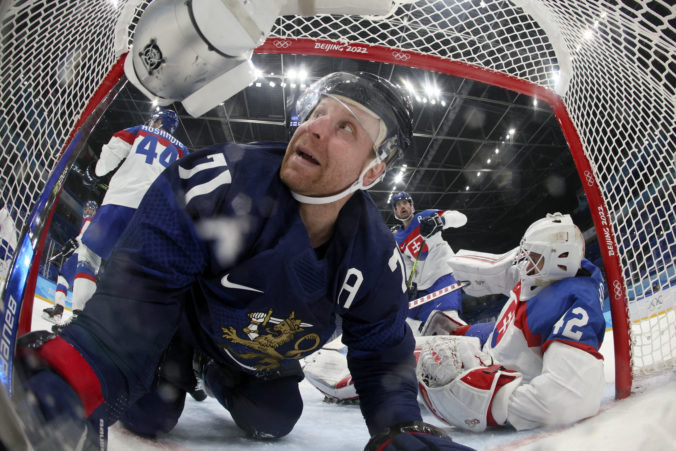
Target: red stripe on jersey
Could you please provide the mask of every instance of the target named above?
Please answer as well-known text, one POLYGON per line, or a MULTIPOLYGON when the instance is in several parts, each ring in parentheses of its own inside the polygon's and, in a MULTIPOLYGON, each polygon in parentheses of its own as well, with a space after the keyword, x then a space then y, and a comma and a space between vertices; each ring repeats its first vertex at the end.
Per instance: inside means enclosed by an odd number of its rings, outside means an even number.
POLYGON ((83 272, 79 272, 78 274, 77 272, 74 278, 75 279, 86 279, 92 281, 96 283, 97 281, 95 276, 83 272))
POLYGON ((527 343, 528 347, 540 347, 542 342, 542 335, 538 334, 535 334, 530 331, 527 319, 527 303, 518 301, 515 317, 514 325, 519 328, 522 332, 525 339, 527 343))
POLYGON ((61 337, 57 337, 45 343, 40 349, 39 354, 46 359, 52 369, 59 375, 66 380, 69 385, 73 388, 78 395, 83 405, 87 417, 104 402, 100 382, 94 371, 81 354, 69 343, 61 337))
POLYGON ((132 145, 135 139, 136 139, 136 135, 126 130, 122 130, 115 133, 114 133, 113 137, 117 137, 117 138, 121 139, 130 145, 132 145))
POLYGON ((597 349, 592 346, 578 342, 558 339, 549 340, 544 343, 543 348, 543 354, 551 344, 556 341, 563 343, 582 350, 590 354, 599 360, 604 360, 603 356, 597 349))

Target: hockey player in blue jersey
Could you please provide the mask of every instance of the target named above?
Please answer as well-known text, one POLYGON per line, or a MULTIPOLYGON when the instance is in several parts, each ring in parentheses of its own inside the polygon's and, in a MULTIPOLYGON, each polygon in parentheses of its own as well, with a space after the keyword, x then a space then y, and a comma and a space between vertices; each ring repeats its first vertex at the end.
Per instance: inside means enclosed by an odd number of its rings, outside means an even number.
POLYGON ((81 244, 81 240, 83 235, 89 226, 97 211, 98 205, 97 201, 90 200, 85 203, 83 210, 83 218, 79 233, 77 237, 68 241, 64 246, 63 250, 57 255, 53 257, 51 261, 57 260, 60 261, 54 300, 54 306, 43 309, 42 317, 48 321, 56 324, 60 323, 65 309, 67 297, 67 292, 72 288, 74 279, 76 274, 78 259, 77 249, 81 244))
MULTIPOLYGON (((392 196, 391 203, 395 218, 402 222, 402 226, 393 233, 405 261, 409 296, 412 299, 421 297, 457 283, 447 260, 454 254, 450 246, 442 237, 441 231, 450 227, 456 228, 464 226, 468 218, 460 211, 428 209, 415 213, 413 198, 405 191, 392 196)), ((431 311, 441 310, 461 321, 459 314, 462 312, 462 296, 460 290, 456 290, 409 310, 409 322, 415 333, 419 332, 431 311)))
POLYGON ((451 260, 454 270, 484 285, 504 286, 504 282, 487 279, 499 277, 516 282, 496 322, 461 326, 441 312, 433 312, 424 332, 437 336, 419 338, 418 346, 420 350, 417 371, 423 398, 433 413, 443 420, 458 427, 474 431, 482 431, 488 426, 510 425, 518 430, 571 423, 596 414, 599 409, 605 385, 602 355, 599 351, 606 330, 602 309, 604 287, 600 269, 584 258, 585 243, 581 232, 568 216, 557 213, 534 222, 525 233, 515 256, 515 265, 507 268, 500 274, 488 265, 479 268, 472 261, 486 262, 490 257, 485 253, 460 252, 451 260))
POLYGON ((162 173, 146 194, 128 228, 108 260, 97 291, 77 319, 62 331, 62 335, 32 346, 35 358, 44 364, 27 381, 48 416, 67 402, 81 406, 91 430, 102 432, 119 417, 128 429, 150 436, 170 430, 179 418, 186 394, 195 383, 192 365, 193 349, 200 355, 198 366, 207 390, 229 411, 235 423, 251 438, 273 439, 290 433, 303 410, 298 384, 303 377, 299 361, 318 349, 335 333, 336 319, 340 315, 344 342, 348 347, 348 360, 361 400, 361 409, 372 438, 367 449, 465 449, 436 428, 422 422, 417 399, 413 334, 406 323, 407 299, 403 263, 392 236, 365 190, 376 184, 412 140, 411 106, 407 96, 389 81, 369 73, 335 73, 318 80, 298 99, 297 110, 302 121, 288 145, 269 143, 217 145, 182 158, 162 173), (57 409, 49 407, 58 393, 57 409))
MULTIPOLYGON (((468 218, 460 211, 428 209, 415 213, 412 196, 405 192, 401 192, 392 196, 390 201, 394 215, 402 224, 392 231, 404 261, 408 293, 410 299, 427 300, 423 303, 409 308, 407 320, 415 336, 419 336, 430 313, 434 311, 439 311, 461 324, 465 324, 458 314, 462 312, 462 295, 459 288, 450 291, 457 283, 447 259, 455 255, 450 246, 442 237, 442 230, 451 227, 455 228, 464 226, 468 218)), ((344 346, 338 337, 305 361, 304 372, 307 380, 325 395, 325 399, 330 402, 352 402, 358 399, 350 372, 345 357, 344 346)))
MULTIPOLYGON (((160 109, 153 114, 146 125, 139 125, 116 132, 103 147, 93 175, 88 167, 85 177, 91 182, 115 170, 101 205, 100 210, 82 237, 78 252, 77 268, 72 290, 73 315, 77 316, 96 289, 97 275, 101 262, 109 257, 112 249, 128 224, 145 193, 157 176, 172 163, 188 153, 188 149, 172 135, 178 127, 178 117, 173 110, 160 109)), ((57 326, 54 331, 60 331, 62 326, 57 326)))

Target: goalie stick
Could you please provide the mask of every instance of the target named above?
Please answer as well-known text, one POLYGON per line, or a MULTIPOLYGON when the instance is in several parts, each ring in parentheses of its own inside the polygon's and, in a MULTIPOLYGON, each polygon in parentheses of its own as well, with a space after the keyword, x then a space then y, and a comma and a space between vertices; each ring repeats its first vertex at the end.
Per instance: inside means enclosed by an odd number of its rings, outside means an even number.
POLYGON ((409 302, 408 307, 410 309, 424 304, 435 299, 440 297, 444 295, 455 291, 467 286, 471 283, 468 281, 462 281, 445 287, 409 302))

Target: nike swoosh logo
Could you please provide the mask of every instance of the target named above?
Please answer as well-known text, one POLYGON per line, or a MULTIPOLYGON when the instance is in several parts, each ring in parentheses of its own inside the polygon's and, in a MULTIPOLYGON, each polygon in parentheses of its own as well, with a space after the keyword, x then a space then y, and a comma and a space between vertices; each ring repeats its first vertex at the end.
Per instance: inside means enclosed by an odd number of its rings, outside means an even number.
POLYGON ((244 290, 256 292, 261 293, 263 293, 263 291, 254 288, 239 284, 234 283, 228 280, 229 274, 228 272, 221 280, 221 283, 224 287, 229 288, 244 290))

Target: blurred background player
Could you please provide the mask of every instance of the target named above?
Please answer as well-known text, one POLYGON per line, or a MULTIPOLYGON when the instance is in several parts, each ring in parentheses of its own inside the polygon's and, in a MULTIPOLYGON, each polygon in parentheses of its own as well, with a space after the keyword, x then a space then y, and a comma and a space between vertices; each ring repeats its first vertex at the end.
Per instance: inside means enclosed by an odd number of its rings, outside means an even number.
MULTIPOLYGON (((407 192, 400 192, 392 197, 391 203, 395 218, 403 223, 394 233, 394 237, 404 258, 410 299, 418 298, 434 292, 457 282, 447 260, 454 255, 452 249, 442 236, 442 230, 452 227, 457 228, 464 226, 467 222, 467 217, 460 211, 428 209, 415 214, 413 199, 407 192)), ((460 320, 459 315, 462 311, 462 295, 460 290, 456 290, 409 310, 409 324, 416 335, 420 330, 432 310, 442 310, 460 320)))
POLYGON ((57 264, 59 269, 54 301, 55 306, 43 309, 42 317, 48 321, 57 324, 61 322, 62 317, 66 303, 68 290, 70 290, 72 286, 77 268, 78 256, 77 250, 81 243, 82 236, 87 229, 98 209, 98 202, 91 200, 86 202, 83 211, 83 218, 79 234, 76 238, 68 240, 59 254, 52 257, 50 261, 57 264))
POLYGON ((78 251, 77 269, 73 284, 72 296, 73 316, 77 316, 96 289, 96 278, 102 259, 108 259, 112 249, 131 219, 145 193, 156 178, 167 166, 188 153, 188 149, 172 135, 178 127, 178 117, 174 111, 163 109, 153 114, 147 124, 128 128, 115 133, 108 143, 104 145, 93 175, 88 166, 85 177, 92 184, 100 177, 104 176, 119 167, 111 179, 98 213, 83 236, 78 251))
MULTIPOLYGON (((603 281, 600 269, 584 258, 585 242, 581 232, 569 216, 555 213, 533 223, 526 231, 514 259, 514 266, 502 271, 501 277, 509 281, 518 280, 496 322, 462 326, 441 312, 433 312, 425 328, 425 333, 438 336, 422 337, 417 345, 421 348, 417 371, 423 398, 434 413, 445 421, 464 429, 481 432, 488 426, 510 425, 519 430, 548 425, 566 424, 597 414, 605 386, 602 354, 598 352, 603 340, 606 326, 602 310, 604 295, 603 281)), ((451 259, 456 274, 478 276, 469 254, 451 259)), ((491 286, 505 285, 500 280, 491 286)), ((500 277, 495 271, 490 277, 500 277)))

